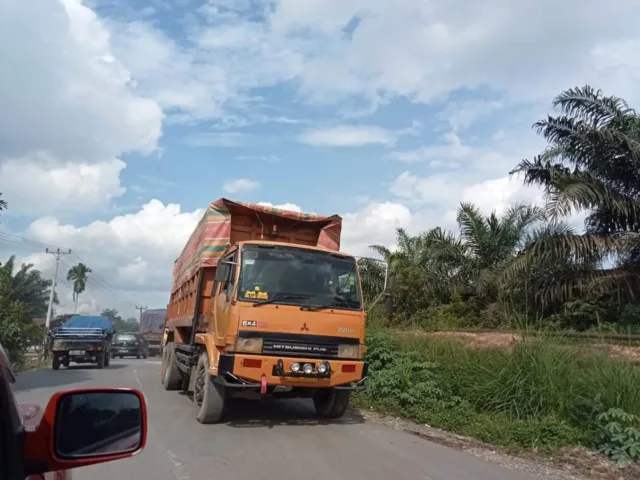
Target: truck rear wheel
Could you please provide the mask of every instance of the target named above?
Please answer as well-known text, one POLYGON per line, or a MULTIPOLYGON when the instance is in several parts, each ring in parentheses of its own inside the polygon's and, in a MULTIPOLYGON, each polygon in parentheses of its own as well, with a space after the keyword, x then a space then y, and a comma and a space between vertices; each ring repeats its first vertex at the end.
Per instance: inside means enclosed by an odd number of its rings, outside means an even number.
POLYGON ((104 357, 104 364, 105 366, 109 366, 111 357, 108 353, 105 352, 104 357))
POLYGON ((314 406, 318 415, 325 418, 337 419, 342 417, 345 413, 349 405, 350 399, 350 390, 339 390, 331 389, 330 391, 326 392, 321 391, 313 397, 314 406))
POLYGON ((60 359, 60 358, 54 355, 52 358, 52 369, 55 370, 59 370, 61 364, 60 359))
POLYGON ((182 376, 176 364, 175 355, 175 343, 170 343, 167 348, 166 363, 164 366, 164 373, 163 384, 166 390, 179 390, 182 384, 182 376))
POLYGON ((224 388, 214 382, 214 377, 208 374, 209 366, 208 354, 205 350, 199 357, 195 373, 196 377, 193 396, 193 400, 198 410, 196 417, 197 421, 203 424, 208 424, 217 423, 222 419, 226 399, 224 388))
POLYGON ((105 364, 105 354, 101 354, 103 355, 98 355, 96 359, 97 367, 97 368, 101 369, 104 368, 105 364))

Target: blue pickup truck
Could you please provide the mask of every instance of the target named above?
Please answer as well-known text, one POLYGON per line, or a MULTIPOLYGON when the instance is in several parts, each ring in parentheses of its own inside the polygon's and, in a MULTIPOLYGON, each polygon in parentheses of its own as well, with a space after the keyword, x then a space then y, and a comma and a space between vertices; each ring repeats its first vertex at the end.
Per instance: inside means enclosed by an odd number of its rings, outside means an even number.
POLYGON ((109 365, 111 356, 111 344, 114 331, 113 326, 109 318, 102 316, 90 316, 74 315, 58 328, 52 330, 51 352, 52 356, 52 370, 57 370, 62 366, 69 367, 71 362, 82 364, 87 363, 96 364, 98 368, 103 368, 109 365))

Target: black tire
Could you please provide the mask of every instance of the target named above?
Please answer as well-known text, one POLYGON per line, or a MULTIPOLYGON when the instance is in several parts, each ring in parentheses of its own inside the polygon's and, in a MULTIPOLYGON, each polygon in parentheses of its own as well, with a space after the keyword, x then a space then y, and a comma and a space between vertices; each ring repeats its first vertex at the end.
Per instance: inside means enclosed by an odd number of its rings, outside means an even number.
POLYGON ((123 355, 119 355, 119 358, 122 359, 125 357, 123 355))
POLYGON ((104 354, 97 356, 96 361, 98 370, 99 369, 101 369, 105 367, 105 354, 104 354))
POLYGON ((62 366, 66 367, 64 368, 69 368, 70 362, 69 358, 68 357, 62 362, 62 366))
POLYGON ((163 384, 166 390, 174 391, 180 389, 182 384, 182 376, 176 364, 175 355, 175 344, 172 342, 167 350, 167 362, 164 371, 164 377, 163 384))
POLYGON ((104 362, 105 367, 109 366, 110 364, 111 356, 105 353, 104 362))
POLYGON ((141 354, 139 350, 136 355, 136 358, 139 359, 141 358, 141 354))
POLYGON ((341 418, 345 413, 348 408, 350 400, 350 390, 337 390, 333 389, 328 392, 320 392, 313 397, 313 401, 316 412, 320 417, 335 419, 341 418))
POLYGON ((52 359, 52 369, 55 370, 59 370, 61 364, 60 359, 59 357, 55 356, 53 356, 52 359))
POLYGON ((164 349, 161 361, 161 370, 160 374, 161 382, 164 386, 164 381, 166 369, 167 369, 168 361, 168 349, 164 349))
POLYGON ((196 419, 199 423, 206 424, 211 424, 221 422, 223 415, 226 401, 225 388, 213 382, 215 377, 208 374, 209 364, 208 355, 205 350, 199 357, 195 373, 196 377, 193 395, 193 399, 197 409, 196 419))

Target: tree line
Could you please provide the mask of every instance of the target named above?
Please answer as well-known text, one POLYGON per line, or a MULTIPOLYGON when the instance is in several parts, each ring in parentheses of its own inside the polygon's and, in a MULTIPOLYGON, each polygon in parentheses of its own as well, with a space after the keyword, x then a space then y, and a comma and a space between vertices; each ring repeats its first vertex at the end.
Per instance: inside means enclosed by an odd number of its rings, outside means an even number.
MULTIPOLYGON (((397 229, 397 247, 393 251, 382 245, 371 246, 389 265, 390 294, 386 300, 386 322, 393 326, 410 325, 433 329, 514 326, 523 324, 581 330, 605 326, 624 331, 640 329, 640 139, 640 117, 624 100, 586 86, 565 90, 552 101, 554 113, 532 125, 548 144, 536 158, 522 160, 510 173, 521 175, 525 184, 540 186, 544 193, 544 206, 515 205, 502 214, 483 215, 473 203, 462 203, 457 210, 458 232, 436 227, 415 236, 402 229, 397 229), (585 213, 584 231, 577 231, 568 222, 570 215, 585 213)), ((384 283, 384 269, 375 262, 361 260, 364 297, 371 301, 384 283)))

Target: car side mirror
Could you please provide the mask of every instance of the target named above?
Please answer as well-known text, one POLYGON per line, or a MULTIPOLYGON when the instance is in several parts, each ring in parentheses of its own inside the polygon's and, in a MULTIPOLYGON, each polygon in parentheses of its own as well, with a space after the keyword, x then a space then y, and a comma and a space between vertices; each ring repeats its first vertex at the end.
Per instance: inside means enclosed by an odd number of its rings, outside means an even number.
POLYGON ((122 388, 114 389, 97 388, 58 392, 50 400, 43 414, 40 424, 32 431, 26 431, 24 437, 23 462, 27 475, 74 468, 126 458, 139 453, 144 447, 146 442, 147 424, 146 401, 142 392, 138 390, 122 388))

